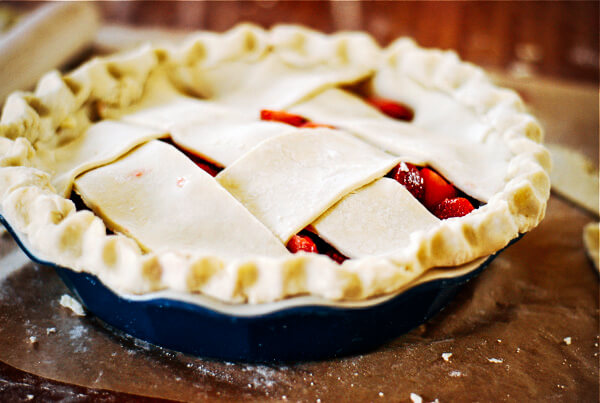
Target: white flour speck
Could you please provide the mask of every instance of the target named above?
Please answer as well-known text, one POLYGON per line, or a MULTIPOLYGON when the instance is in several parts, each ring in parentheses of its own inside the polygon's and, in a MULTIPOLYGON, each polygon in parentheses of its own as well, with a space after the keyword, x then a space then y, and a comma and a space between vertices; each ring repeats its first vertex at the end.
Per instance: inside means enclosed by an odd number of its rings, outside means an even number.
POLYGON ((488 358, 488 361, 492 363, 503 363, 503 359, 495 358, 488 358))
POLYGON ((572 338, 570 337, 565 337, 563 340, 563 342, 567 345, 571 345, 572 341, 572 338))
POLYGON ((442 359, 446 362, 448 362, 452 356, 453 354, 448 352, 446 353, 442 353, 442 359))
POLYGON ((461 377, 463 375, 460 371, 454 370, 455 371, 451 371, 449 374, 450 377, 461 377))
POLYGON ((277 371, 270 367, 262 365, 247 365, 242 368, 242 372, 247 372, 252 374, 250 381, 254 387, 272 387, 276 383, 277 371))
POLYGON ((89 330, 82 325, 77 325, 68 332, 69 338, 72 341, 71 344, 74 348, 74 352, 78 353, 80 352, 84 352, 88 351, 88 347, 85 344, 85 336, 89 330))

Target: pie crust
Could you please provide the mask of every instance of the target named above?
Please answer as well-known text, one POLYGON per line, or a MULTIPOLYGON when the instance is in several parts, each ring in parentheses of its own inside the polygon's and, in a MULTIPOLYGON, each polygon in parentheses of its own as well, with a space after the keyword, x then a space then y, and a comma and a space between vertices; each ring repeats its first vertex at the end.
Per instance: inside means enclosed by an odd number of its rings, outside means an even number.
POLYGON ((34 92, 14 92, 6 101, 0 122, 0 195, 2 215, 25 237, 36 253, 62 266, 93 274, 117 292, 141 294, 161 290, 203 294, 230 303, 262 303, 308 294, 332 300, 359 300, 400 290, 432 268, 453 267, 496 252, 520 234, 533 229, 544 216, 550 188, 550 157, 541 143, 543 131, 514 92, 493 86, 481 69, 459 60, 454 53, 422 49, 409 39, 399 39, 382 50, 368 34, 353 32, 326 35, 297 26, 278 26, 268 31, 245 23, 223 34, 203 32, 192 35, 182 46, 162 47, 145 46, 127 53, 94 59, 65 76, 53 71, 43 77, 34 92), (483 205, 466 216, 439 220, 408 196, 402 185, 383 177, 399 161, 431 166, 483 205), (340 86, 369 79, 375 93, 413 106, 416 116, 410 124, 389 119, 340 86), (324 239, 336 243, 351 258, 339 264, 323 254, 288 253, 283 244, 299 230, 311 224, 324 239), (172 217, 149 230, 118 209, 118 200, 130 194, 138 205, 156 204, 158 216, 172 211, 172 217), (337 128, 300 129, 281 123, 259 121, 260 109, 287 110, 337 128), (174 153, 174 148, 156 139, 169 136, 181 147, 226 168, 214 179, 174 153), (185 210, 190 203, 204 203, 181 192, 203 185, 224 211, 222 217, 209 210, 185 210), (187 220, 206 220, 215 245, 206 248, 188 240, 201 234, 201 228, 172 228, 187 220), (128 175, 168 184, 169 195, 153 193, 152 182, 123 186, 128 175), (67 197, 73 184, 96 213, 77 209, 67 197), (376 201, 381 213, 358 214, 376 201), (389 197, 409 200, 400 208, 391 205, 389 197), (389 212, 395 225, 379 231, 389 212), (301 159, 320 161, 309 169, 301 159), (117 233, 107 235, 105 220, 117 233), (393 237, 379 243, 374 236, 393 237), (279 193, 265 193, 280 186, 279 193), (135 171, 142 164, 148 171, 135 171))

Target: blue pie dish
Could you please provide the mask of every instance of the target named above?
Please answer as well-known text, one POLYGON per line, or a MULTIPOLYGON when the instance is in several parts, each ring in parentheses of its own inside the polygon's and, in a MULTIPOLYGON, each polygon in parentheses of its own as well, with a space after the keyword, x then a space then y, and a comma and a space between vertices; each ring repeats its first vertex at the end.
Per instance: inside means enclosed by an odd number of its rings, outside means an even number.
POLYGON ((0 214, 0 220, 22 249, 36 265, 53 268, 88 311, 110 326, 137 338, 162 347, 202 357, 245 362, 283 362, 317 360, 367 352, 425 322, 445 307, 464 284, 478 275, 487 267, 497 254, 477 260, 460 271, 439 269, 438 276, 433 276, 394 294, 359 302, 336 302, 309 296, 301 296, 267 304, 226 304, 204 296, 183 296, 167 292, 160 292, 144 295, 119 295, 101 283, 95 276, 61 267, 36 256, 21 235, 20 236, 0 214))

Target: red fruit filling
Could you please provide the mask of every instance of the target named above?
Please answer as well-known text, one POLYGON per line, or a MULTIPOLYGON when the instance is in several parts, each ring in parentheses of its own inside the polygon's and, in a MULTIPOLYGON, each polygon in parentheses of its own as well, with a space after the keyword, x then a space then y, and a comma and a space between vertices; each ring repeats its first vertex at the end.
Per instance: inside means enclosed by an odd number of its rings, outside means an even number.
POLYGON ((453 198, 458 196, 458 193, 455 187, 434 171, 428 168, 423 168, 420 172, 424 182, 424 187, 425 191, 422 200, 423 204, 431 211, 434 211, 438 203, 448 198, 453 198))
POLYGON ((378 109, 383 113, 392 118, 400 120, 408 121, 412 121, 414 117, 414 111, 408 106, 399 102, 384 98, 372 96, 367 98, 366 97, 366 101, 378 109))
POLYGON ((220 172, 224 169, 223 168, 216 165, 208 162, 202 158, 193 154, 189 153, 187 153, 189 158, 199 167, 214 177, 220 172))
POLYGON ((400 162, 392 171, 392 177, 405 187, 414 197, 420 200, 422 199, 425 193, 424 180, 419 170, 416 166, 409 163, 400 162))
POLYGON ((165 142, 177 148, 182 152, 199 167, 209 174, 214 177, 220 172, 224 169, 224 168, 208 161, 202 157, 190 151, 184 149, 178 145, 173 142, 170 138, 166 139, 161 139, 161 141, 165 142))
POLYGON ((474 205, 479 205, 474 201, 469 200, 468 196, 463 194, 436 172, 429 168, 420 168, 409 163, 401 162, 386 176, 393 178, 406 187, 408 191, 436 216, 441 219, 464 216, 474 210, 474 205))
POLYGON ((266 110, 261 110, 260 114, 261 120, 266 121, 275 121, 292 125, 292 126, 299 127, 308 122, 308 120, 302 116, 294 114, 289 113, 284 111, 266 110))
POLYGON ((437 205, 434 211, 434 215, 441 219, 445 219, 453 217, 458 217, 465 216, 475 209, 468 199, 461 197, 456 197, 454 198, 449 198, 442 201, 437 205))
POLYGON ((326 242, 317 235, 316 234, 305 229, 291 238, 287 245, 288 250, 293 253, 300 251, 317 253, 326 255, 339 264, 343 263, 348 258, 335 249, 334 247, 326 242))
POLYGON ((260 114, 261 120, 266 121, 275 121, 288 124, 296 127, 303 128, 328 128, 335 129, 335 127, 331 125, 324 124, 313 122, 306 118, 300 115, 292 114, 284 111, 266 110, 261 110, 260 114))
POLYGON ((295 235, 287 242, 287 248, 290 252, 295 253, 302 251, 312 253, 319 253, 316 245, 310 237, 306 235, 295 235))
POLYGON ((298 126, 301 128, 324 128, 335 129, 336 127, 331 125, 318 123, 310 121, 298 126))

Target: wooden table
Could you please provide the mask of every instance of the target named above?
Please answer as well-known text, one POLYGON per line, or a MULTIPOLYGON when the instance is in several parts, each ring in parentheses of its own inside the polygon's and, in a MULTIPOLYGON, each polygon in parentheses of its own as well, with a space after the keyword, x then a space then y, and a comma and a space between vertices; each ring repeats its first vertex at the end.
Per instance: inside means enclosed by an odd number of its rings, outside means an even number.
MULTIPOLYGON (((543 224, 505 252, 478 278, 467 285, 447 309, 425 325, 368 354, 314 363, 266 366, 207 361, 151 347, 112 335, 92 318, 71 316, 56 304, 66 289, 52 271, 35 269, 16 253, 14 242, 4 235, 0 240, 0 262, 22 262, 23 266, 0 284, 0 400, 146 401, 160 398, 189 400, 388 401, 408 401, 412 392, 427 400, 454 401, 598 401, 598 277, 582 248, 581 231, 584 224, 597 219, 553 195, 543 224), (453 353, 448 362, 441 358, 443 352, 453 353), (29 341, 32 334, 38 338, 34 345, 29 341)), ((104 3, 100 5, 109 22, 223 30, 240 20, 252 20, 267 26, 277 21, 301 23, 328 31, 344 28, 368 29, 384 44, 399 35, 413 35, 422 45, 456 49, 465 58, 497 70, 497 80, 520 91, 547 129, 547 140, 572 146, 598 163, 598 3, 392 3, 268 2, 148 3, 104 3), (542 79, 538 72, 555 77, 542 79), (580 80, 578 85, 564 78, 580 80)), ((0 274, 9 268, 0 265, 0 274)))

